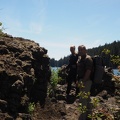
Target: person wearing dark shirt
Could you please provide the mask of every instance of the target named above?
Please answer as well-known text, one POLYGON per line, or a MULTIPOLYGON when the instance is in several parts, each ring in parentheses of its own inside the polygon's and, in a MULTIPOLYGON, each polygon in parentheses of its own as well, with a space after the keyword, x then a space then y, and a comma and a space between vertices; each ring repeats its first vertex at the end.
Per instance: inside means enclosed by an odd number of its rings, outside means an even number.
POLYGON ((86 47, 84 45, 80 45, 79 47, 78 45, 78 51, 79 57, 77 63, 77 73, 78 77, 77 75, 78 78, 76 82, 77 85, 79 83, 84 84, 82 85, 84 86, 79 88, 80 92, 85 93, 87 94, 88 92, 88 98, 81 97, 80 95, 79 100, 79 101, 82 105, 83 106, 84 106, 88 109, 83 113, 81 113, 79 120, 87 120, 87 117, 88 113, 91 113, 90 97, 90 91, 92 83, 92 81, 90 77, 93 65, 93 61, 91 57, 91 55, 90 57, 87 53, 86 47))
MULTIPOLYGON (((65 68, 69 69, 68 76, 67 77, 67 81, 66 79, 67 83, 67 87, 66 94, 69 95, 71 88, 72 83, 75 82, 76 85, 76 81, 77 69, 77 63, 76 65, 78 58, 78 56, 76 52, 75 51, 75 46, 70 46, 70 51, 71 53, 69 59, 69 63, 67 67, 65 68)), ((78 90, 76 87, 76 93, 77 95, 78 90)))

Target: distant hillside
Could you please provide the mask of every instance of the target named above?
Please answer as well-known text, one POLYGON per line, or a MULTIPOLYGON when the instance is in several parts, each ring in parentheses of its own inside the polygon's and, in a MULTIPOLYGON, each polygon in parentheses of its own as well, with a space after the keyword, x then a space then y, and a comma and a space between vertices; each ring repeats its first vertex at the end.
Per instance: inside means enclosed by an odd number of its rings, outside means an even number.
POLYGON ((120 40, 116 41, 115 41, 110 44, 108 44, 106 43, 105 45, 97 47, 90 49, 88 49, 88 54, 92 56, 97 55, 101 55, 102 50, 107 49, 109 49, 112 56, 113 55, 119 55, 120 57, 120 40))
MULTIPOLYGON (((92 48, 87 50, 89 55, 93 56, 96 55, 101 55, 102 51, 105 49, 109 49, 110 50, 110 54, 113 55, 114 55, 118 56, 116 55, 120 56, 120 40, 116 40, 118 41, 115 41, 109 44, 106 43, 105 45, 101 46, 101 45, 98 47, 92 48)), ((65 56, 67 57, 62 58, 59 60, 55 60, 54 58, 50 59, 50 66, 53 67, 60 67, 65 64, 68 64, 69 60, 69 55, 65 56)), ((105 63, 107 64, 109 63, 105 63)), ((108 66, 110 65, 106 65, 108 66)), ((108 62, 108 59, 107 60, 108 62)))

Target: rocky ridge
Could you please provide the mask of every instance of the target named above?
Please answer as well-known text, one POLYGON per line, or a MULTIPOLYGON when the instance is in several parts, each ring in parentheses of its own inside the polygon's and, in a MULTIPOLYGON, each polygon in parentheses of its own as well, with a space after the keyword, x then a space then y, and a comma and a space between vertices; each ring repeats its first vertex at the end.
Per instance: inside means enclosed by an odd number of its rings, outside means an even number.
POLYGON ((47 54, 47 50, 44 48, 39 46, 39 44, 33 41, 26 39, 15 37, 5 34, 4 36, 0 36, 0 118, 1 118, 7 115, 9 119, 10 118, 12 119, 18 118, 15 116, 19 116, 19 113, 27 113, 27 111, 29 103, 34 102, 34 103, 39 102, 41 106, 44 106, 45 99, 47 94, 47 84, 50 79, 50 75, 51 71, 49 67, 49 59, 50 59, 47 54))
MULTIPOLYGON (((66 82, 62 82, 57 84, 56 91, 56 96, 51 96, 47 95, 47 88, 49 83, 51 72, 49 65, 49 58, 47 54, 47 50, 38 44, 33 41, 26 39, 11 36, 6 34, 6 35, 0 37, 0 120, 79 120, 80 113, 79 109, 79 99, 75 95, 75 87, 73 83, 72 88, 70 95, 67 98, 66 93, 66 82), (28 112, 28 108, 31 103, 35 103, 34 109, 32 113, 28 112)), ((99 99, 99 107, 94 108, 93 111, 96 111, 98 113, 104 113, 102 120, 104 120, 109 117, 109 120, 120 120, 120 96, 120 84, 112 81, 110 76, 106 74, 104 80, 104 82, 94 95, 91 95, 91 99, 95 98, 99 99)))

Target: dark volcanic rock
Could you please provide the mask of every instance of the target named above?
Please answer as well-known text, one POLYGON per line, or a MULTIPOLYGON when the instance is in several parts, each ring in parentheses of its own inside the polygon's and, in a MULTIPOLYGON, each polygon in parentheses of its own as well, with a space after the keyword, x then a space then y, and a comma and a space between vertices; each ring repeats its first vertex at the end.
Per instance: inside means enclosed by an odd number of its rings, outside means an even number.
POLYGON ((0 107, 1 113, 3 112, 14 114, 21 112, 22 110, 26 108, 27 109, 29 103, 32 102, 37 102, 39 101, 41 105, 44 104, 47 92, 47 82, 49 81, 51 72, 49 66, 49 59, 50 59, 47 54, 47 50, 44 48, 39 46, 39 44, 27 39, 12 37, 8 35, 4 35, 6 36, 0 36, 0 107), (26 97, 25 99, 23 98, 26 97))

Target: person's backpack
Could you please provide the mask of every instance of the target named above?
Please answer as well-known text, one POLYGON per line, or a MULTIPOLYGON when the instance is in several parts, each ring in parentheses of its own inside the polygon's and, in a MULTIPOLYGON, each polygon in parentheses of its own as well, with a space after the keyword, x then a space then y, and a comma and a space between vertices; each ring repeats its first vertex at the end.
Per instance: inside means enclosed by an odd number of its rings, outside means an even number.
POLYGON ((92 56, 93 62, 93 69, 91 73, 91 78, 93 82, 98 84, 102 83, 102 80, 104 72, 104 65, 102 57, 98 56, 94 56, 93 58, 92 56))

